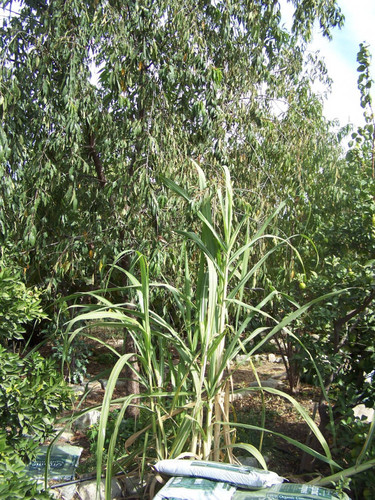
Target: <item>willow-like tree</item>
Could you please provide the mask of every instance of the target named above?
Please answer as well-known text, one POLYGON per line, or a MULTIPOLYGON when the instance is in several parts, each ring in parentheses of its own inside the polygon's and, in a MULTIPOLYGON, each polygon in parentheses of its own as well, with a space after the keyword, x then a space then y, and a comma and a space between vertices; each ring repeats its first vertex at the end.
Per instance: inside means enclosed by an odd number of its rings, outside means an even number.
MULTIPOLYGON (((209 177, 216 178, 217 165, 227 164, 244 187, 253 188, 259 173, 267 169, 267 160, 260 163, 257 148, 262 142, 264 125, 276 121, 276 115, 270 103, 276 98, 290 101, 303 69, 304 46, 310 37, 314 20, 318 20, 325 35, 330 35, 331 28, 342 23, 343 19, 335 0, 292 0, 295 9, 292 35, 281 25, 280 3, 274 0, 188 1, 163 0, 103 1, 28 0, 21 2, 20 11, 3 20, 0 45, 1 161, 1 195, 3 207, 0 217, 3 243, 13 248, 29 283, 41 283, 55 293, 98 284, 104 263, 124 248, 142 249, 159 257, 162 237, 170 241, 172 228, 183 221, 167 198, 158 176, 161 172, 186 185, 191 175, 190 157, 200 163, 209 177)), ((3 9, 12 9, 12 1, 2 0, 3 9)))

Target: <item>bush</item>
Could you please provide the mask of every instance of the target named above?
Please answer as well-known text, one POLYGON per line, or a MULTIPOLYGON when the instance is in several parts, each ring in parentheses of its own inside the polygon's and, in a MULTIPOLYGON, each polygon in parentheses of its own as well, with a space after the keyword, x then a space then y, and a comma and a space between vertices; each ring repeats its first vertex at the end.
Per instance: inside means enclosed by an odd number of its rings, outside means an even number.
MULTIPOLYGON (((342 457, 343 466, 352 466, 360 464, 359 458, 363 452, 370 429, 370 425, 367 421, 358 419, 353 417, 352 412, 348 412, 347 417, 341 420, 339 428, 337 429, 340 446, 336 452, 338 456, 342 457)), ((375 498, 375 479, 373 470, 371 469, 362 472, 356 475, 351 479, 350 486, 351 494, 353 499, 361 499, 365 500, 375 498)), ((365 452, 361 460, 371 460, 375 459, 375 445, 373 441, 365 452)))
POLYGON ((82 383, 87 373, 87 368, 92 352, 85 341, 76 337, 74 342, 67 346, 64 343, 60 338, 52 348, 53 353, 52 357, 60 362, 63 361, 65 378, 69 383, 76 384, 82 383))
MULTIPOLYGON (((133 418, 123 418, 119 426, 116 444, 115 456, 117 458, 124 454, 125 443, 133 434, 142 428, 142 417, 139 422, 133 418)), ((106 435, 104 443, 106 450, 110 443, 110 440, 115 430, 117 420, 120 410, 114 410, 109 413, 106 429, 106 435)), ((89 427, 87 431, 87 437, 90 442, 90 450, 93 455, 96 455, 97 451, 97 441, 99 430, 99 423, 89 427)), ((142 435, 140 440, 143 444, 144 435, 142 435)))
POLYGON ((4 430, 0 430, 0 497, 9 500, 21 499, 26 500, 46 500, 54 497, 46 491, 42 491, 38 484, 25 473, 25 464, 15 450, 7 444, 7 436, 4 430))
POLYGON ((9 352, 0 345, 0 430, 0 498, 15 499, 45 499, 50 498, 49 494, 40 490, 35 481, 28 477, 25 471, 26 464, 36 456, 38 445, 53 433, 55 417, 62 411, 70 406, 71 400, 71 392, 63 380, 62 375, 57 371, 53 361, 44 359, 40 354, 34 353, 22 359, 18 354, 9 352))
POLYGON ((70 389, 66 385, 61 375, 57 370, 53 360, 45 359, 38 353, 34 353, 22 359, 18 354, 8 352, 0 345, 0 423, 3 428, 7 428, 7 442, 15 447, 24 434, 31 435, 36 442, 43 440, 53 431, 54 420, 59 413, 70 405, 71 397, 70 389))
POLYGON ((41 301, 40 297, 41 293, 36 288, 32 289, 26 287, 19 277, 17 270, 2 266, 0 261, 0 345, 6 347, 12 342, 18 340, 24 340, 25 326, 29 322, 46 318, 46 316, 43 312, 40 305, 41 301))

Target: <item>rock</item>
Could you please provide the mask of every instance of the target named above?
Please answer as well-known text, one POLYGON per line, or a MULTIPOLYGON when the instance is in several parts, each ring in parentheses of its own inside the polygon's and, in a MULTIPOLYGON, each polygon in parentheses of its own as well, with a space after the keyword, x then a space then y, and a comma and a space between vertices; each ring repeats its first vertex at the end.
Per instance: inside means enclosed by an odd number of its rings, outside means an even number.
POLYGON ((88 382, 86 385, 86 390, 89 391, 101 390, 102 389, 102 385, 101 381, 97 380, 96 381, 88 382))
POLYGON ((286 380, 287 378, 287 374, 285 370, 281 371, 279 372, 281 373, 274 374, 272 378, 272 379, 279 380, 286 380))
POLYGON ((242 465, 252 467, 259 467, 259 463, 257 459, 255 457, 249 456, 238 456, 237 459, 241 464, 242 465))
POLYGON ((248 355, 246 354, 236 355, 236 363, 241 364, 246 364, 248 361, 248 355))
MULTIPOLYGON (((127 382, 124 380, 118 379, 116 382, 116 388, 119 389, 126 389, 127 387, 127 382)), ((102 389, 106 389, 108 382, 108 380, 106 379, 101 379, 99 380, 102 389)))
POLYGON ((139 476, 126 476, 122 478, 124 483, 124 487, 123 491, 126 493, 126 497, 137 497, 142 498, 144 490, 147 484, 152 480, 151 476, 146 475, 142 483, 139 476))
MULTIPOLYGON (((80 500, 92 500, 96 498, 103 500, 105 499, 105 481, 103 480, 101 481, 100 490, 98 497, 96 497, 96 480, 80 483, 77 489, 77 493, 79 496, 80 500)), ((119 499, 124 498, 123 491, 123 487, 121 482, 113 477, 111 485, 111 499, 119 499)))
POLYGON ((128 385, 129 384, 125 381, 123 380, 119 380, 119 378, 116 382, 116 388, 119 389, 126 389, 128 385))
MULTIPOLYGON (((262 387, 265 387, 276 388, 283 384, 281 382, 280 380, 273 379, 271 378, 266 380, 260 381, 262 387)), ((249 383, 249 387, 258 387, 259 385, 257 381, 256 381, 249 383)))
POLYGON ((366 407, 364 404, 359 404, 353 408, 354 416, 359 419, 370 423, 374 420, 374 410, 375 409, 366 407))
POLYGON ((65 500, 72 500, 77 490, 77 484, 70 484, 72 485, 63 486, 59 488, 55 488, 51 490, 52 495, 56 498, 58 499, 65 500))
POLYGON ((93 425, 97 424, 100 418, 101 412, 97 410, 92 410, 82 415, 73 422, 72 425, 76 430, 82 430, 82 431, 93 425))
POLYGON ((241 390, 236 392, 230 395, 230 401, 232 402, 243 398, 248 396, 252 391, 251 391, 247 389, 243 389, 241 390))
POLYGON ((57 427, 54 429, 54 433, 55 437, 58 433, 62 432, 61 433, 56 444, 61 442, 68 443, 74 438, 74 432, 72 432, 69 430, 65 430, 63 429, 65 428, 57 427))
POLYGON ((274 353, 270 353, 269 355, 268 353, 268 361, 272 363, 276 363, 277 362, 277 358, 275 354, 274 353))
POLYGON ((74 433, 70 431, 65 431, 59 436, 59 440, 61 440, 65 442, 70 442, 74 437, 74 433))
POLYGON ((101 388, 104 389, 106 389, 106 387, 108 383, 108 379, 99 379, 100 385, 101 383, 101 388))
POLYGON ((85 392, 85 387, 81 385, 73 384, 69 384, 69 386, 73 391, 75 395, 79 396, 84 394, 85 392))
MULTIPOLYGON (((255 457, 251 456, 238 456, 237 459, 241 464, 242 465, 246 466, 259 468, 260 466, 259 462, 258 461, 255 457)), ((270 461, 270 457, 266 455, 263 457, 267 465, 270 461)))

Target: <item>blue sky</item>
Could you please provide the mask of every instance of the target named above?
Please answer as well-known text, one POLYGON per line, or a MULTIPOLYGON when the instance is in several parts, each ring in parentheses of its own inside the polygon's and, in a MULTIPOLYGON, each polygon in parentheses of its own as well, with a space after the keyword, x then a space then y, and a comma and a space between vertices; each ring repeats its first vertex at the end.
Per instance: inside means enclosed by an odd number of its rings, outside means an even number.
MULTIPOLYGON (((344 28, 332 30, 332 41, 322 37, 317 24, 312 43, 307 50, 319 51, 321 56, 325 61, 329 75, 333 81, 331 93, 325 101, 324 106, 325 115, 331 120, 338 120, 342 126, 350 122, 356 126, 364 124, 363 111, 360 105, 360 96, 357 86, 358 75, 357 70, 358 64, 356 60, 360 42, 366 42, 370 47, 370 51, 373 55, 373 67, 372 74, 375 78, 375 0, 336 0, 345 16, 344 28)), ((290 0, 279 0, 282 7, 282 13, 285 24, 289 27, 293 8, 290 0)), ((321 93, 325 90, 321 87, 315 89, 321 93)), ((375 87, 373 93, 375 102, 375 87)))
MULTIPOLYGON (((349 121, 357 125, 363 124, 363 112, 359 102, 359 92, 357 88, 358 75, 356 58, 360 43, 365 42, 370 45, 370 51, 373 55, 372 77, 375 78, 375 0, 337 0, 346 18, 344 26, 341 30, 337 29, 333 31, 333 41, 325 40, 316 32, 314 36, 312 48, 319 51, 325 60, 329 74, 333 80, 332 92, 325 104, 325 114, 330 119, 339 119, 342 126, 349 121)), ((372 93, 375 99, 375 87, 372 93)))

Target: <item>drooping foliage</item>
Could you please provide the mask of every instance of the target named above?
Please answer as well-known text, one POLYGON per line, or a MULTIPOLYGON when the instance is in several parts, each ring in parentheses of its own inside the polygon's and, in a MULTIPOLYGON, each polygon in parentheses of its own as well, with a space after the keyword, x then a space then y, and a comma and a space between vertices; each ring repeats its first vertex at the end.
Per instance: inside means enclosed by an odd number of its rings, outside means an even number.
MULTIPOLYGON (((310 89, 307 79, 301 82, 304 43, 309 39, 313 20, 318 17, 325 34, 344 20, 335 0, 295 1, 293 33, 289 34, 281 24, 280 4, 276 1, 184 2, 143 0, 130 3, 67 1, 26 1, 21 3, 20 12, 5 20, 1 32, 1 180, 3 207, 1 222, 4 241, 16 241, 19 251, 18 258, 27 269, 26 278, 30 283, 44 283, 53 293, 91 286, 98 283, 103 265, 123 248, 147 249, 147 253, 162 259, 160 239, 172 239, 171 230, 179 217, 158 180, 160 172, 184 181, 192 176, 189 157, 200 163, 209 177, 215 178, 220 164, 227 164, 245 192, 253 192, 255 201, 266 185, 266 194, 276 190, 277 169, 286 164, 286 175, 294 182, 295 158, 303 136, 297 129, 298 139, 278 153, 273 149, 287 135, 283 121, 296 123, 294 115, 302 101, 308 108, 300 113, 309 123, 310 89), (280 120, 274 105, 276 99, 286 102, 285 118, 280 120)), ((171 254, 169 263, 172 267, 177 255, 171 254)), ((11 2, 2 1, 3 8, 11 8, 11 2)), ((316 66, 318 75, 324 77, 324 72, 316 66)))

